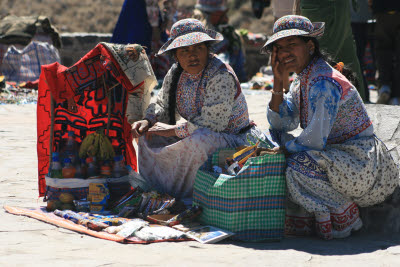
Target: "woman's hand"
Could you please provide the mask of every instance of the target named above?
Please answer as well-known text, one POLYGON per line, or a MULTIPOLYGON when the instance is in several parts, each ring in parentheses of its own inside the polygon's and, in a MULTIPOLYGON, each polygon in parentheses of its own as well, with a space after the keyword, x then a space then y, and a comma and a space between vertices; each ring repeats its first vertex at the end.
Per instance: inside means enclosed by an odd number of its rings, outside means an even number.
POLYGON ((150 125, 148 120, 139 120, 141 121, 137 121, 132 124, 131 135, 132 133, 133 138, 137 138, 141 136, 149 130, 149 127, 150 125))
POLYGON ((280 146, 282 147, 265 148, 258 148, 259 152, 257 152, 258 155, 262 155, 262 152, 266 152, 268 154, 284 154, 287 158, 290 154, 286 149, 284 146, 280 146))
POLYGON ((175 130, 176 126, 175 125, 171 125, 159 122, 157 122, 149 129, 148 130, 146 135, 157 135, 161 136, 168 137, 176 136, 175 130))
MULTIPOLYGON (((272 97, 269 106, 273 111, 279 113, 279 105, 283 102, 284 86, 284 80, 288 78, 288 74, 286 69, 283 64, 279 62, 277 54, 278 54, 278 48, 274 46, 273 45, 273 50, 271 56, 271 64, 273 72, 274 77, 274 81, 273 90, 271 90, 272 94, 272 97)), ((285 82, 286 83, 285 84, 289 82, 285 82)))
POLYGON ((284 157, 288 157, 290 154, 286 149, 284 146, 279 146, 281 147, 276 147, 272 148, 273 151, 278 153, 282 153, 286 156, 284 157))
MULTIPOLYGON (((287 74, 288 72, 285 70, 284 65, 279 62, 277 54, 278 52, 278 50, 274 45, 271 57, 271 64, 273 72, 274 78, 274 85, 276 84, 279 84, 283 82, 283 80, 287 74)), ((274 91, 275 89, 275 85, 274 87, 274 91)))

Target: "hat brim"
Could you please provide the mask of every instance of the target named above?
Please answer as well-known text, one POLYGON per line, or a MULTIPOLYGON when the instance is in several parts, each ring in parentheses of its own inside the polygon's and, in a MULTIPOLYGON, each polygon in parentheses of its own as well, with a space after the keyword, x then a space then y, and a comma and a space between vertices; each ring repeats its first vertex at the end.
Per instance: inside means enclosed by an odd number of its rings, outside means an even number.
POLYGON ((182 35, 177 37, 178 38, 168 40, 160 49, 156 55, 160 55, 164 53, 180 47, 183 47, 209 41, 214 43, 222 41, 224 39, 222 35, 222 34, 219 33, 213 30, 207 30, 207 33, 201 32, 193 32, 182 35))
POLYGON ((268 54, 268 48, 271 44, 280 39, 291 36, 302 36, 319 38, 319 37, 323 36, 325 27, 325 22, 315 22, 314 24, 313 22, 314 30, 315 31, 309 32, 303 30, 295 29, 293 29, 283 30, 276 33, 271 36, 261 49, 260 52, 262 54, 268 54))

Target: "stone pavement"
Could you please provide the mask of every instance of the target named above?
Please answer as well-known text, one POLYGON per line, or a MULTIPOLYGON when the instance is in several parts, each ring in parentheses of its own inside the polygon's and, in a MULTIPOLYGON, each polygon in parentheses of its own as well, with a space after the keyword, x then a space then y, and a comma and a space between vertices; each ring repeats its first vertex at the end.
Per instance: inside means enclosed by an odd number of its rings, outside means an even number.
MULTIPOLYGON (((361 210, 366 228, 348 238, 340 240, 324 241, 317 238, 286 238, 280 242, 266 243, 247 243, 224 241, 216 244, 206 245, 194 241, 177 243, 170 242, 145 245, 125 245, 80 234, 26 217, 9 214, 0 207, 0 266, 41 266, 45 265, 70 266, 297 266, 330 266, 334 267, 357 266, 400 266, 400 224, 399 197, 398 193, 384 204, 361 210)), ((42 200, 37 198, 36 117, 36 105, 0 105, 0 206, 6 205, 25 207, 35 207, 43 204, 42 200)), ((400 117, 400 107, 369 104, 367 107, 375 125, 377 135, 386 142, 394 157, 398 160, 400 139, 399 127, 400 117)), ((246 95, 249 106, 250 114, 261 129, 267 129, 268 125, 265 116, 265 109, 270 97, 268 93, 246 95)))

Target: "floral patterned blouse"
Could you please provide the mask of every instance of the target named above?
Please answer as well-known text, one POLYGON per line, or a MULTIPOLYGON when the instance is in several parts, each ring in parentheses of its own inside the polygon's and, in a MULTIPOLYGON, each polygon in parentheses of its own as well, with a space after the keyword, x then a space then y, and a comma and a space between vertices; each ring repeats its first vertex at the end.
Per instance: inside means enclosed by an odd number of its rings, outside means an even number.
MULTIPOLYGON (((183 71, 180 77, 176 94, 176 117, 178 121, 181 116, 187 121, 178 125, 176 132, 177 136, 181 138, 189 136, 198 128, 208 128, 216 132, 222 132, 236 134, 249 125, 249 118, 247 104, 236 77, 229 65, 226 65, 214 55, 210 57, 209 62, 205 69, 198 74, 192 75, 183 71)), ((158 94, 156 102, 149 105, 146 116, 153 124, 158 121, 167 123, 169 122, 168 103, 169 92, 172 80, 172 74, 176 66, 173 66, 167 74, 164 80, 162 88, 158 94)))
POLYGON ((342 143, 350 139, 355 139, 367 136, 372 136, 374 131, 372 123, 368 115, 364 104, 355 87, 339 72, 321 58, 315 58, 310 63, 296 78, 291 85, 288 93, 279 107, 279 114, 268 108, 267 113, 267 118, 272 128, 280 131, 287 132, 295 129, 300 125, 303 130, 299 136, 285 143, 286 149, 291 153, 310 150, 323 150, 327 144, 333 144, 342 143))

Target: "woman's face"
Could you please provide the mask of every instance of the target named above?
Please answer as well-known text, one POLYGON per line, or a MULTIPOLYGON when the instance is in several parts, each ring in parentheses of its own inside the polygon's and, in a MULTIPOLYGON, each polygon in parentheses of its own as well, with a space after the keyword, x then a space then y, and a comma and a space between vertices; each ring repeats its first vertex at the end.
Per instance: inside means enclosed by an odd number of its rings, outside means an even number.
POLYGON ((183 47, 177 48, 175 56, 177 60, 183 69, 187 72, 191 74, 197 74, 204 69, 208 62, 208 55, 209 53, 208 48, 205 43, 200 43, 194 45, 183 47))
POLYGON ((281 39, 275 42, 273 46, 276 48, 277 58, 280 63, 283 64, 284 68, 289 72, 293 72, 300 73, 309 63, 312 57, 311 54, 313 54, 315 49, 314 43, 311 41, 305 42, 301 39, 295 36, 289 36, 281 39))

